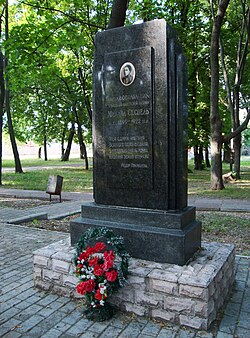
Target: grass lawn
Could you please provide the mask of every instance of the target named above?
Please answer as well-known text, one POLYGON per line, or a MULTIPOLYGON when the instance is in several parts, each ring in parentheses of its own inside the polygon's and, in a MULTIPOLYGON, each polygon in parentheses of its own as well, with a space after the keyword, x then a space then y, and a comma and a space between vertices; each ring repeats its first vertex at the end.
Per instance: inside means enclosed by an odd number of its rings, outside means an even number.
MULTIPOLYGON (((87 172, 84 168, 84 161, 82 160, 74 159, 67 162, 62 162, 59 160, 52 160, 46 161, 39 159, 34 160, 23 160, 22 163, 24 174, 16 174, 12 172, 3 172, 2 177, 3 188, 10 188, 32 190, 46 190, 48 178, 49 175, 60 175, 64 177, 63 186, 63 191, 73 191, 77 192, 86 191, 90 191, 93 189, 92 174, 93 176, 92 167, 87 172), (27 167, 35 167, 40 166, 44 168, 30 171, 24 169, 27 167), (58 168, 49 168, 49 166, 58 166, 58 168), (67 167, 62 168, 63 163, 67 165, 67 167), (78 166, 69 167, 70 164, 78 166)), ((225 189, 218 191, 212 191, 210 188, 210 170, 206 169, 201 171, 197 171, 193 170, 193 162, 189 160, 189 168, 191 171, 188 176, 188 191, 189 195, 196 195, 206 197, 249 199, 250 197, 250 159, 244 159, 241 165, 241 179, 238 181, 232 182, 225 184, 225 189)), ((14 164, 13 161, 3 161, 3 168, 13 168, 14 164)), ((229 172, 229 164, 223 164, 223 173, 229 172)))
MULTIPOLYGON (((92 176, 93 178, 93 172, 91 167, 88 171, 84 169, 84 164, 83 160, 79 160, 75 159, 75 160, 67 162, 62 162, 59 160, 52 160, 48 161, 38 160, 28 160, 22 161, 22 165, 24 173, 20 174, 11 172, 3 172, 2 177, 2 183, 4 188, 8 188, 30 190, 38 190, 45 191, 47 187, 48 177, 50 175, 58 175, 63 176, 63 191, 78 192, 88 191, 92 191, 93 187, 92 176), (43 167, 41 169, 29 170, 25 170, 26 167, 37 167, 39 166, 43 167), (49 166, 54 166, 54 168, 49 168, 49 166), (67 166, 61 167, 66 164, 67 166), (74 166, 76 164, 79 166, 74 166), (73 166, 71 167, 69 165, 73 166)), ((13 162, 8 161, 2 166, 5 168, 13 168, 13 162)))
MULTIPOLYGON (((241 179, 237 181, 233 181, 225 184, 225 189, 219 191, 211 190, 210 187, 210 169, 205 169, 201 171, 193 170, 193 164, 190 160, 189 164, 189 168, 192 172, 188 174, 188 195, 197 195, 202 197, 221 198, 231 198, 246 199, 250 199, 250 159, 242 161, 241 166, 241 179)), ((230 172, 229 164, 223 164, 223 174, 230 172)))

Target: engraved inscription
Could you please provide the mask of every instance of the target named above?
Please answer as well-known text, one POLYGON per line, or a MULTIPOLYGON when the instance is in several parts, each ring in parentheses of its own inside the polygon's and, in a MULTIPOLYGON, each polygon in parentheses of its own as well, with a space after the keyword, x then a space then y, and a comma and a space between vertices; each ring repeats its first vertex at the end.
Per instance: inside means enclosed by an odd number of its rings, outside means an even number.
POLYGON ((106 175, 108 186, 115 188, 138 189, 152 189, 152 115, 152 107, 151 48, 147 47, 138 50, 126 51, 109 54, 105 61, 104 69, 106 69, 105 83, 104 124, 104 135, 106 147, 106 175), (125 86, 121 79, 121 71, 126 63, 128 64, 127 60, 133 60, 133 64, 136 71, 136 76, 133 81, 133 86, 125 86), (144 65, 140 62, 143 53, 144 65), (117 72, 120 77, 120 84, 117 80, 117 72))

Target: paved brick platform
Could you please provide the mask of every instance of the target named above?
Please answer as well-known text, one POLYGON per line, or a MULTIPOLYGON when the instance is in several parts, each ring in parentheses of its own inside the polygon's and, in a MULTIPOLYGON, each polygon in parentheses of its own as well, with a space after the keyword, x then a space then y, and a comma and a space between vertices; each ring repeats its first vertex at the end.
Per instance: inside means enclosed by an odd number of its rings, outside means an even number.
MULTIPOLYGON (((110 301, 123 311, 131 312, 137 315, 166 320, 179 325, 183 325, 200 330, 207 330, 212 322, 216 319, 219 311, 230 294, 235 276, 235 269, 234 265, 235 257, 234 246, 229 244, 215 243, 202 243, 202 248, 195 256, 193 260, 184 266, 170 264, 156 263, 139 259, 130 259, 128 280, 125 286, 112 296, 110 301)), ((73 274, 74 268, 72 261, 74 249, 66 239, 34 251, 33 265, 35 286, 47 291, 52 291, 61 295, 76 296, 75 288, 78 282, 73 274)))

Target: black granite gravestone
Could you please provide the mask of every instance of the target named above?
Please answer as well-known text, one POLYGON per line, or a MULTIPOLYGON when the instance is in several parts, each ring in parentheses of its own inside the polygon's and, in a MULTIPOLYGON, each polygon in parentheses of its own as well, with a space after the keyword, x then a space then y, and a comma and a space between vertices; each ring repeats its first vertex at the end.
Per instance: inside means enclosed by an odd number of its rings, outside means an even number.
POLYGON ((201 229, 200 223, 195 220, 195 209, 187 206, 187 73, 185 60, 175 33, 162 19, 141 24, 108 30, 97 34, 95 41, 95 58, 93 76, 93 100, 94 194, 95 203, 82 205, 82 217, 71 223, 71 240, 73 245, 79 238, 81 233, 91 226, 106 226, 111 228, 117 233, 124 236, 127 247, 132 256, 155 261, 174 263, 184 265, 200 245, 201 229))

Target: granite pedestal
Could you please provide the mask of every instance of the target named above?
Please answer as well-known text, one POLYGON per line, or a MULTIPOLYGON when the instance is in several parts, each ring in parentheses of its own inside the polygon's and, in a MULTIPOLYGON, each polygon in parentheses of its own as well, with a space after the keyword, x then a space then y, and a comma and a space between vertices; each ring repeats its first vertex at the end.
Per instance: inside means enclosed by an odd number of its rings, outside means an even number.
POLYGON ((195 220, 195 207, 188 207, 181 211, 172 211, 156 210, 137 208, 128 208, 124 207, 100 205, 95 203, 86 203, 82 205, 81 217, 74 220, 70 223, 71 241, 72 245, 76 244, 80 237, 88 228, 104 226, 112 230, 117 235, 124 237, 125 246, 131 256, 137 258, 166 263, 173 263, 181 265, 186 263, 200 246, 201 224, 195 220))

